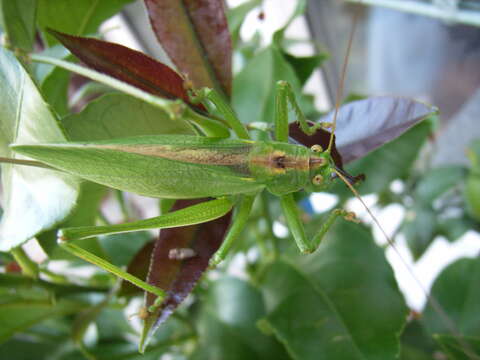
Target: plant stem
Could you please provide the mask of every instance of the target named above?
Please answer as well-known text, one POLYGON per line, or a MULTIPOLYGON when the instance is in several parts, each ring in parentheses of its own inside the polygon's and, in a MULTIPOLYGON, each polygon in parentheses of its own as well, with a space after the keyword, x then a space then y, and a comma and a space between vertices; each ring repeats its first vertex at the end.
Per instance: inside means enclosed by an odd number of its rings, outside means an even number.
POLYGON ((123 192, 119 190, 115 190, 115 196, 119 204, 123 218, 123 222, 126 222, 131 220, 132 218, 131 213, 127 204, 124 197, 123 192))
POLYGON ((47 269, 43 268, 39 270, 41 271, 40 272, 46 276, 53 282, 57 284, 67 284, 67 286, 70 282, 69 280, 66 276, 58 274, 57 274, 47 269))
POLYGON ((17 165, 21 165, 37 167, 49 169, 53 170, 57 170, 57 169, 37 161, 30 160, 26 160, 18 159, 14 158, 0 157, 0 163, 8 163, 17 165))
POLYGON ((11 249, 11 253, 16 261, 20 266, 24 275, 37 279, 39 273, 38 264, 32 261, 27 255, 21 246, 11 249))

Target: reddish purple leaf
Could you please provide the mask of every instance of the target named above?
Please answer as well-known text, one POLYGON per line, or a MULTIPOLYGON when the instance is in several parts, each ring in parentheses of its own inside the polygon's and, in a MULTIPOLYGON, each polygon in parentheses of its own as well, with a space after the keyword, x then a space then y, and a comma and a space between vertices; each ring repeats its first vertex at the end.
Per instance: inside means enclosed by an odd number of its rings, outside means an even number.
MULTIPOLYGON (((158 287, 167 292, 167 296, 158 312, 148 317, 145 321, 145 326, 150 336, 161 323, 167 319, 175 309, 193 289, 195 285, 208 266, 210 259, 220 246, 231 219, 231 212, 221 218, 202 224, 161 230, 159 238, 155 244, 151 260, 148 278, 149 283, 158 287), (183 253, 187 258, 181 259, 183 253)), ((178 200, 171 210, 177 210, 206 200, 205 199, 195 200, 178 200)), ((146 307, 153 304, 155 300, 154 294, 146 293, 146 307)))
MULTIPOLYGON (((339 112, 337 121, 336 142, 337 147, 342 156, 344 163, 348 163, 352 161, 363 157, 370 152, 386 143, 395 139, 416 124, 428 117, 437 112, 436 108, 411 99, 395 97, 374 97, 363 100, 351 102, 341 107, 339 112)), ((333 122, 333 111, 319 121, 333 122)))
MULTIPOLYGON (((90 38, 74 36, 62 33, 49 29, 49 33, 56 37, 60 42, 89 67, 155 95, 172 99, 177 99, 179 98, 192 105, 189 100, 188 95, 184 87, 184 81, 182 77, 169 67, 151 58, 144 54, 121 45, 90 38)), ((194 105, 203 110, 202 106, 194 105)))
POLYGON ((232 79, 231 68, 231 61, 232 53, 231 40, 224 9, 224 0, 145 0, 151 24, 160 43, 180 72, 187 74, 195 88, 208 87, 215 88, 230 96, 232 79))
MULTIPOLYGON (((352 161, 363 157, 380 146, 395 139, 416 124, 437 112, 437 108, 406 98, 382 97, 375 97, 349 103, 340 107, 337 120, 336 135, 335 143, 344 163, 348 163, 352 161)), ((328 132, 320 131, 309 137, 302 133, 296 124, 290 124, 290 136, 307 147, 316 143, 324 146, 328 132)), ((333 122, 334 111, 321 118, 319 122, 333 122)), ((338 164, 335 158, 335 148, 333 154, 335 162, 338 164)))

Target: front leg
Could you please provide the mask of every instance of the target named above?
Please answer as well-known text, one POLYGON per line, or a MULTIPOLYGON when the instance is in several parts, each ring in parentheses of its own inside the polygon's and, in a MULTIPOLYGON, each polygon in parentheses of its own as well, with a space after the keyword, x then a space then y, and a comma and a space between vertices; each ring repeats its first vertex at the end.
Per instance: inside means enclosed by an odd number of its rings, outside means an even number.
POLYGON ((302 131, 308 135, 313 135, 322 126, 321 122, 314 125, 309 125, 308 121, 299 106, 295 98, 295 95, 289 83, 285 81, 278 81, 276 85, 275 117, 275 138, 277 141, 288 142, 288 105, 290 105, 293 110, 302 131))
POLYGON ((325 235, 338 217, 343 217, 347 220, 357 222, 354 213, 341 209, 336 209, 332 211, 312 240, 307 239, 302 221, 295 201, 292 194, 281 196, 281 204, 288 226, 297 245, 301 252, 307 254, 312 253, 317 249, 325 235))
POLYGON ((233 201, 227 198, 221 198, 198 204, 153 218, 124 224, 97 227, 93 226, 68 228, 60 230, 58 240, 61 247, 74 255, 103 269, 123 279, 132 283, 140 288, 157 296, 157 300, 160 301, 165 297, 165 292, 161 289, 151 285, 125 271, 103 259, 69 242, 70 240, 79 239, 83 239, 99 235, 103 235, 152 229, 170 228, 196 224, 214 220, 224 215, 230 211, 234 205, 233 201))
POLYGON ((226 102, 223 96, 219 94, 216 90, 208 88, 203 88, 197 92, 193 98, 193 100, 202 102, 208 109, 209 104, 206 100, 207 100, 214 104, 216 108, 224 118, 227 123, 233 130, 237 136, 241 139, 250 139, 250 136, 248 132, 245 127, 238 118, 235 113, 231 106, 226 102))

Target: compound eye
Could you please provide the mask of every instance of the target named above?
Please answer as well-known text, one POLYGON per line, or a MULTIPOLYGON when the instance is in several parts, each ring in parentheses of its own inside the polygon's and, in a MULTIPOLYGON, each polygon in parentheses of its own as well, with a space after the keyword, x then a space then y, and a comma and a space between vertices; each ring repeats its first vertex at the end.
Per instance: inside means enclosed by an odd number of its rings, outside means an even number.
POLYGON ((319 174, 315 175, 312 179, 312 183, 315 185, 321 185, 323 182, 323 176, 319 174))
POLYGON ((318 153, 323 152, 323 148, 320 145, 316 144, 317 145, 313 145, 311 148, 312 151, 316 153, 318 153))

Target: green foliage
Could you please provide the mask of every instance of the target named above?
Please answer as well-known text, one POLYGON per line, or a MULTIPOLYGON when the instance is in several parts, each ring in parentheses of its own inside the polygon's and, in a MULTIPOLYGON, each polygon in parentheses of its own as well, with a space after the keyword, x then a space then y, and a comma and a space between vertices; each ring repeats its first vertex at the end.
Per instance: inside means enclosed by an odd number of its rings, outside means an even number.
POLYGON ((193 134, 192 128, 184 119, 171 119, 162 109, 149 105, 144 102, 123 94, 117 93, 112 93, 103 96, 89 103, 81 113, 69 115, 62 120, 70 139, 76 141, 88 141, 103 140, 140 135, 167 134, 193 134))
MULTIPOLYGON (((318 349, 322 349, 322 358, 329 359, 395 359, 399 351, 397 337, 405 323, 407 310, 403 298, 395 284, 392 271, 386 261, 380 248, 375 245, 368 230, 353 224, 343 223, 335 226, 328 235, 328 239, 312 257, 287 259, 269 265, 265 272, 262 287, 266 302, 268 314, 263 322, 287 348, 294 359, 318 359, 318 349), (368 331, 364 330, 368 323, 368 331)), ((313 229, 318 221, 313 221, 310 225, 313 229)))
POLYGON ((12 1, 6 0, 2 0, 0 3, 0 15, 6 36, 8 37, 7 41, 13 46, 21 49, 25 51, 31 51, 34 44, 36 15, 37 7, 37 0, 12 1), (15 18, 15 21, 10 20, 15 18))
POLYGON ((199 347, 192 359, 226 359, 230 360, 239 359, 289 359, 285 351, 275 339, 260 332, 256 323, 266 315, 265 303, 260 291, 249 284, 237 278, 225 276, 210 284, 208 292, 201 297, 202 304, 197 315, 196 321, 200 342, 199 347))
MULTIPOLYGON (((108 0, 104 1, 90 0, 64 0, 60 1, 52 0, 38 0, 38 10, 37 19, 39 27, 43 29, 49 28, 75 35, 81 35, 94 34, 98 32, 98 28, 101 23, 121 10, 123 6, 131 2, 133 0, 108 0)), ((44 34, 48 44, 52 45, 58 42, 50 35, 44 34)))
MULTIPOLYGON (((104 186, 50 169, 1 163, 2 190, 0 238, 0 358, 72 360, 77 359, 158 359, 167 354, 174 360, 298 359, 467 359, 480 357, 479 281, 480 271, 478 258, 458 260, 439 273, 430 293, 432 300, 418 313, 410 313, 382 248, 375 243, 370 226, 339 220, 329 231, 315 254, 301 256, 293 245, 292 236, 276 237, 272 224, 285 222, 278 198, 265 192, 254 204, 244 232, 225 264, 208 270, 210 257, 217 251, 230 224, 230 209, 239 203, 240 195, 213 200, 214 208, 205 203, 185 210, 184 226, 155 233, 145 231, 94 237, 72 243, 77 247, 143 278, 167 298, 159 306, 148 292, 142 308, 143 294, 135 285, 120 285, 118 279, 64 251, 57 243, 57 230, 63 228, 100 226, 131 231, 137 227, 121 223, 144 218, 146 205, 139 199, 104 186), (37 264, 19 246, 35 238, 46 258, 37 264), (183 260, 169 255, 171 250, 195 250, 183 260), (231 275, 237 261, 242 262, 241 275, 231 275), (150 342, 143 355, 138 353, 138 343, 145 347, 146 337, 150 342), (214 222, 189 225, 218 217, 214 222), (141 330, 140 322, 147 316, 146 326, 141 330), (57 260, 63 260, 64 267, 59 269, 57 260)), ((8 48, 0 48, 0 157, 27 160, 11 149, 10 144, 26 144, 107 141, 109 145, 121 138, 143 135, 168 135, 173 142, 189 139, 188 135, 204 135, 203 141, 216 141, 207 137, 233 137, 232 122, 213 110, 210 100, 198 104, 185 80, 168 67, 137 52, 105 42, 68 36, 99 35, 99 25, 132 0, 0 0, 0 17, 8 48), (57 37, 68 47, 92 70, 74 63, 74 56, 58 43, 57 37), (82 87, 72 80, 72 73, 84 76, 82 87), (47 34, 46 27, 69 34, 47 34), (46 48, 35 54, 41 44, 46 48)), ((285 37, 286 27, 303 11, 306 3, 300 0, 295 13, 265 48, 257 37, 245 44, 239 32, 247 13, 260 10, 261 0, 251 0, 228 12, 228 28, 221 0, 212 0, 207 23, 196 6, 179 7, 177 1, 144 1, 156 35, 182 74, 188 74, 197 87, 208 86, 222 90, 222 99, 229 99, 243 124, 257 123, 254 136, 266 141, 276 118, 275 84, 280 80, 289 82, 303 111, 313 120, 320 118, 311 98, 301 91, 312 74, 328 57, 327 53, 302 58, 288 52, 293 41, 285 37), (230 43, 220 39, 229 30, 242 67, 231 82, 230 43), (165 32, 162 25, 178 31, 165 32), (268 131, 258 130, 260 121, 268 131), (159 10, 172 10, 175 16, 159 10)), ((405 210, 405 217, 393 237, 404 236, 415 261, 421 258, 440 234, 453 243, 466 232, 480 229, 480 174, 478 141, 469 148, 470 165, 429 168, 418 157, 433 130, 434 115, 425 121, 405 119, 411 128, 398 137, 377 133, 387 138, 379 145, 371 140, 360 140, 376 150, 344 166, 350 174, 366 174, 365 182, 356 186, 360 194, 377 194, 379 207, 398 204, 405 210), (401 180, 402 190, 391 190, 394 180, 401 180)), ((97 177, 128 179, 131 189, 142 194, 141 186, 160 182, 192 184, 192 175, 177 178, 168 166, 157 169, 139 156, 116 161, 110 150, 95 151, 90 169, 84 153, 62 160, 62 151, 52 149, 51 161, 65 161, 71 172, 92 173, 97 177)), ((316 234, 328 215, 313 213, 302 205, 307 193, 298 193, 296 199, 309 236, 316 234)), ((354 196, 340 181, 329 190, 338 196, 341 207, 354 196)), ((217 182, 205 182, 197 187, 212 195, 217 182)), ((176 209, 180 203, 162 201, 157 210, 176 209)), ((195 141, 187 144, 199 156, 195 141)), ((380 102, 372 98, 372 112, 380 102)), ((197 164, 205 174, 208 164, 197 164)), ((233 225, 241 217, 236 209, 233 225)), ((353 95, 347 102, 356 107, 353 95)), ((144 228, 152 227, 147 219, 144 228)))

